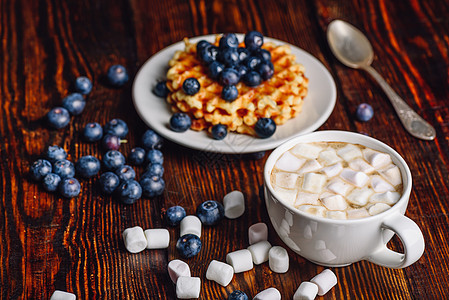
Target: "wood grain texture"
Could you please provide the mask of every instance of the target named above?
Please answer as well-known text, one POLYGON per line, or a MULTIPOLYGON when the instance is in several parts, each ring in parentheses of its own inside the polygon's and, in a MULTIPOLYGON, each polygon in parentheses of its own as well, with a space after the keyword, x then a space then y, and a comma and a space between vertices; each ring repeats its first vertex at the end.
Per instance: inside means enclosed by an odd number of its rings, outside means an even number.
MULTIPOLYGON (((28 167, 50 144, 64 146, 72 161, 87 154, 102 158, 101 146, 83 142, 79 134, 86 123, 94 121, 104 124, 112 118, 121 118, 129 124, 128 143, 121 148, 124 154, 137 145, 146 127, 133 108, 131 97, 131 83, 120 89, 111 89, 104 84, 104 74, 110 65, 119 63, 126 66, 132 78, 147 59, 161 49, 186 37, 213 33, 258 30, 269 36, 291 43, 313 54, 331 71, 337 85, 338 100, 332 115, 320 129, 338 129, 365 133, 392 146, 404 157, 413 173, 414 185, 407 214, 423 230, 427 250, 419 261, 406 269, 398 270, 383 268, 367 262, 360 262, 344 268, 333 268, 340 282, 322 299, 449 299, 449 233, 449 119, 448 115, 449 83, 449 0, 370 1, 366 0, 268 1, 259 0, 119 1, 4 0, 0 2, 0 260, 0 299, 49 299, 55 289, 73 292, 80 299, 175 299, 175 289, 166 271, 168 261, 180 257, 174 247, 180 229, 170 227, 171 241, 169 249, 130 254, 125 249, 120 235, 125 228, 137 225, 146 228, 165 227, 163 216, 166 209, 175 204, 184 206, 189 214, 193 214, 197 205, 208 199, 221 200, 228 191, 239 190, 245 194, 247 207, 244 217, 234 220, 224 220, 219 226, 203 228, 203 249, 197 257, 187 260, 194 275, 202 279, 201 299, 225 299, 234 289, 240 289, 252 296, 268 287, 278 287, 284 299, 291 299, 298 285, 324 269, 290 252, 290 270, 285 274, 274 274, 265 263, 247 272, 236 275, 229 286, 223 287, 204 278, 208 264, 212 259, 225 260, 226 253, 248 247, 247 229, 251 224, 262 221, 269 224, 269 242, 287 247, 275 234, 259 194, 265 157, 259 161, 240 155, 225 155, 186 149, 169 142, 164 144, 166 189, 163 196, 152 199, 142 199, 132 206, 124 206, 113 198, 101 196, 96 178, 81 181, 82 189, 80 196, 69 200, 47 193, 28 177, 28 167), (332 56, 325 39, 326 26, 334 19, 345 19, 366 33, 376 53, 373 65, 408 104, 437 129, 437 139, 431 142, 420 141, 407 134, 379 86, 365 72, 346 68, 332 56), (71 91, 71 83, 82 74, 94 81, 94 89, 88 97, 85 111, 62 130, 50 130, 44 121, 46 113, 71 91), (362 102, 371 103, 375 112, 374 118, 365 124, 354 120, 354 110, 362 102)), ((390 241, 390 248, 402 249, 399 239, 390 241)))

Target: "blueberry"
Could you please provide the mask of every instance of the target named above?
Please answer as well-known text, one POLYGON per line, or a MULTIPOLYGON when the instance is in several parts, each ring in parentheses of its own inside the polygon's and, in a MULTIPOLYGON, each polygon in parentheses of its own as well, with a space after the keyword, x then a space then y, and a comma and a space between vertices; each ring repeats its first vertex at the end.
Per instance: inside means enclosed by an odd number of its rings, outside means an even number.
POLYGON ((53 192, 57 190, 61 179, 59 175, 52 173, 46 174, 42 181, 42 184, 45 190, 49 192, 53 192))
POLYGON ((208 68, 209 70, 209 74, 211 78, 216 80, 217 79, 219 78, 222 71, 224 70, 225 66, 221 63, 217 61, 215 61, 211 63, 208 68))
POLYGON ((235 290, 228 296, 227 300, 249 300, 247 294, 240 290, 235 290))
POLYGON ((261 151, 259 152, 255 152, 246 154, 245 157, 249 159, 256 160, 262 159, 265 155, 266 152, 265 151, 261 151))
POLYGON ((259 65, 257 68, 258 73, 261 75, 262 80, 267 80, 271 78, 273 76, 274 72, 274 67, 272 63, 270 62, 264 62, 260 64, 259 65))
POLYGON ((86 102, 83 96, 79 93, 72 93, 65 97, 62 101, 62 106, 69 111, 69 113, 76 116, 77 115, 81 114, 85 107, 86 103, 86 102))
POLYGON ((217 47, 213 45, 208 45, 204 47, 200 49, 200 50, 197 54, 200 60, 204 62, 205 64, 209 64, 216 60, 219 52, 218 47, 217 47))
POLYGON ((115 87, 120 87, 122 86, 128 81, 129 77, 126 69, 124 66, 117 64, 119 65, 114 65, 109 68, 107 72, 107 79, 110 85, 114 86, 115 87))
POLYGON ((247 33, 246 34, 244 40, 245 46, 251 51, 253 51, 259 48, 263 45, 263 36, 260 32, 256 31, 251 31, 247 33))
POLYGON ((75 175, 75 169, 74 164, 70 161, 66 159, 62 159, 64 160, 59 160, 54 163, 53 168, 53 172, 61 177, 61 179, 69 178, 73 178, 75 175))
POLYGON ((366 122, 370 120, 373 116, 374 113, 373 110, 372 106, 366 103, 361 103, 357 108, 356 112, 356 116, 359 121, 366 122))
POLYGON ((274 121, 272 119, 268 118, 260 118, 256 123, 255 128, 254 128, 257 135, 261 138, 266 138, 270 137, 275 133, 276 129, 276 125, 274 121))
POLYGON ((222 86, 231 85, 235 85, 239 82, 240 78, 239 73, 236 69, 232 68, 225 68, 222 72, 220 76, 220 84, 224 85, 222 86))
POLYGON ((47 117, 48 122, 50 126, 54 127, 52 128, 60 129, 68 125, 70 121, 70 115, 67 109, 66 109, 62 107, 56 107, 54 108, 48 112, 47 117))
POLYGON ((140 181, 141 186, 143 191, 143 194, 147 197, 153 197, 157 196, 162 195, 163 192, 165 188, 165 182, 161 177, 157 176, 143 176, 140 181))
POLYGON ((217 140, 221 140, 225 138, 227 135, 228 131, 226 126, 222 124, 217 124, 211 127, 211 134, 213 138, 217 140))
POLYGON ((169 226, 177 226, 186 215, 186 212, 184 208, 180 206, 173 206, 169 208, 168 208, 166 212, 166 221, 169 226))
POLYGON ((136 147, 131 150, 128 156, 128 160, 130 164, 135 165, 140 165, 144 163, 145 159, 145 155, 146 153, 144 149, 139 147, 136 147))
POLYGON ((108 134, 103 137, 102 142, 103 148, 106 150, 118 150, 120 147, 121 141, 119 137, 114 135, 108 134))
POLYGON ((197 53, 199 52, 206 47, 212 44, 209 44, 211 43, 205 40, 202 40, 198 42, 196 46, 197 53))
POLYGON ((119 151, 115 150, 109 150, 103 157, 103 163, 107 170, 115 170, 125 164, 125 158, 119 151))
POLYGON ((119 177, 114 173, 109 171, 104 173, 100 176, 100 181, 99 181, 102 192, 108 194, 112 194, 120 184, 120 180, 119 177))
POLYGON ((179 112, 173 114, 170 119, 170 127, 173 131, 178 132, 184 132, 188 130, 192 124, 191 119, 186 113, 179 112))
POLYGON ((75 165, 76 171, 76 173, 80 175, 85 178, 89 178, 95 176, 100 170, 101 164, 100 166, 100 161, 95 157, 90 155, 86 155, 79 158, 75 165))
POLYGON ((95 122, 91 123, 88 123, 85 127, 83 131, 83 136, 86 141, 91 142, 95 142, 101 140, 103 136, 103 129, 101 125, 95 122))
POLYGON ((89 94, 91 92, 92 88, 92 83, 90 79, 84 76, 79 76, 81 77, 76 78, 75 83, 75 90, 79 93, 85 95, 89 94))
POLYGON ((136 173, 134 169, 130 166, 126 165, 122 165, 122 166, 118 168, 115 172, 118 176, 121 181, 127 181, 133 179, 135 179, 136 175, 136 173))
POLYGON ((105 124, 104 129, 104 133, 107 134, 114 135, 120 138, 124 138, 128 133, 128 127, 126 123, 122 120, 117 118, 111 120, 105 124))
POLYGON ((191 77, 184 80, 182 87, 183 91, 188 95, 195 95, 200 89, 200 84, 198 80, 195 78, 191 77))
POLYGON ((163 154, 160 150, 158 150, 154 149, 147 152, 146 157, 146 161, 149 163, 154 164, 158 163, 159 164, 163 164, 164 159, 163 154))
POLYGON ((81 187, 79 181, 75 178, 64 178, 63 180, 62 178, 58 188, 61 195, 67 198, 71 198, 76 197, 80 194, 81 187))
POLYGON ((237 48, 239 44, 237 36, 233 33, 225 33, 227 34, 223 34, 219 41, 219 48, 222 50, 224 50, 228 48, 237 48))
POLYGON ((164 172, 163 164, 155 163, 153 164, 149 164, 147 167, 145 172, 142 176, 142 177, 149 176, 151 177, 154 176, 162 177, 164 172))
POLYGON ((52 172, 52 166, 50 162, 44 159, 39 159, 33 163, 30 168, 30 172, 31 176, 35 181, 40 181, 43 177, 52 172))
POLYGON ((227 85, 223 87, 221 95, 221 98, 229 102, 231 102, 235 100, 238 96, 238 91, 235 85, 227 85))
POLYGON ((142 189, 139 183, 132 179, 131 180, 125 181, 121 183, 117 189, 118 194, 121 201, 125 204, 132 204, 136 202, 137 200, 141 198, 142 193, 142 189))
POLYGON ((239 54, 237 49, 235 48, 226 48, 220 52, 218 56, 219 60, 227 66, 233 66, 238 64, 239 62, 239 54))
POLYGON ((259 73, 255 71, 251 71, 247 73, 243 78, 244 83, 248 86, 253 87, 260 85, 262 81, 262 79, 259 73))
POLYGON ((243 62, 246 67, 251 70, 257 70, 258 67, 261 63, 261 59, 259 57, 255 56, 250 56, 243 62))
POLYGON ((239 61, 242 62, 250 56, 250 51, 248 49, 241 47, 240 46, 237 50, 239 55, 239 61))
POLYGON ((176 244, 176 248, 181 256, 185 258, 190 258, 196 255, 200 252, 202 244, 200 238, 197 236, 193 234, 185 234, 179 238, 176 244))
POLYGON ((67 154, 65 150, 63 148, 56 145, 52 145, 54 146, 50 146, 47 148, 46 157, 48 160, 49 161, 53 163, 58 160, 63 160, 67 158, 67 154))
POLYGON ((262 60, 260 61, 271 62, 271 54, 268 50, 264 49, 257 49, 253 54, 261 59, 262 60))
POLYGON ((163 140, 157 133, 150 129, 149 129, 143 134, 141 139, 142 145, 146 150, 151 149, 158 149, 162 148, 163 140))
POLYGON ((153 92, 156 96, 164 98, 168 95, 170 91, 169 90, 166 83, 168 82, 164 81, 159 81, 155 86, 153 90, 153 92))
POLYGON ((240 79, 244 78, 244 77, 249 71, 249 69, 244 65, 239 65, 238 68, 237 67, 239 73, 240 79))
POLYGON ((214 225, 218 223, 224 216, 224 208, 222 204, 216 201, 212 200, 209 200, 202 203, 197 207, 196 214, 201 221, 204 225, 214 225))

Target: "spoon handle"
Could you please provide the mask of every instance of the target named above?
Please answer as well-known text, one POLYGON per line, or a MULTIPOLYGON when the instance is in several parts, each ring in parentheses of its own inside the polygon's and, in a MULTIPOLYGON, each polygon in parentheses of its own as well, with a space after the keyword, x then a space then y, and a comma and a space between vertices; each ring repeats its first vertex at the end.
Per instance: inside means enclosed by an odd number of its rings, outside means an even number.
POLYGON ((404 100, 400 97, 382 77, 375 69, 369 66, 362 68, 367 71, 379 84, 390 100, 402 123, 408 132, 412 135, 418 138, 426 140, 432 140, 435 138, 436 134, 434 127, 427 122, 421 117, 411 108, 406 104, 404 100))

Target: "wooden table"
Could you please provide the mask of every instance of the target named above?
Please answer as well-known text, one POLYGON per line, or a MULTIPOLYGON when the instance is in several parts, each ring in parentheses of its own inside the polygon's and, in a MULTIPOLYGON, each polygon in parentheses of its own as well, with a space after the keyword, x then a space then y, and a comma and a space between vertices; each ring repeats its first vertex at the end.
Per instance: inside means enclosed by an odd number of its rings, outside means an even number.
MULTIPOLYGON (((176 204, 184 206, 189 214, 193 214, 198 204, 209 199, 221 200, 231 190, 240 190, 245 194, 247 208, 244 216, 234 220, 223 220, 219 226, 203 228, 203 248, 198 256, 187 260, 193 275, 202 279, 201 299, 225 299, 234 289, 241 289, 251 296, 268 287, 278 287, 284 299, 291 299, 300 282, 308 280, 324 269, 290 252, 290 269, 285 275, 271 272, 267 263, 235 276, 230 285, 223 287, 205 279, 206 268, 212 259, 224 261, 227 252, 248 247, 247 230, 251 224, 262 221, 269 224, 269 242, 286 247, 275 234, 259 194, 264 163, 269 153, 259 160, 242 155, 226 155, 190 150, 169 142, 163 147, 166 188, 163 196, 151 199, 143 198, 130 207, 100 194, 96 178, 81 181, 82 189, 79 198, 67 199, 46 192, 29 178, 28 171, 30 164, 42 155, 47 146, 57 144, 67 150, 72 161, 87 153, 102 158, 101 145, 84 143, 79 134, 86 123, 94 121, 103 124, 113 118, 121 118, 129 124, 128 143, 121 148, 124 154, 137 145, 146 127, 134 110, 131 97, 131 81, 122 89, 112 89, 104 85, 104 74, 110 65, 120 63, 127 67, 132 79, 144 62, 159 50, 186 37, 213 33, 255 30, 300 47, 318 58, 334 76, 338 92, 337 104, 331 116, 319 130, 334 129, 365 133, 390 145, 398 151, 409 164, 415 181, 407 214, 423 231, 427 247, 423 257, 410 267, 398 270, 384 268, 364 261, 342 268, 333 268, 339 283, 322 299, 447 299, 449 295, 449 233, 449 180, 449 55, 449 0, 365 1, 200 1, 21 1, 1 0, 0 28, 1 44, 0 130, 1 178, 0 193, 0 299, 48 299, 55 289, 73 292, 80 299, 175 299, 175 288, 167 274, 167 262, 180 256, 174 247, 180 228, 170 228, 171 244, 167 250, 148 250, 138 254, 129 254, 125 249, 120 235, 125 228, 137 225, 146 228, 166 227, 163 218, 165 209, 176 204), (407 134, 382 90, 366 73, 345 67, 334 58, 327 45, 325 35, 327 26, 334 18, 349 21, 368 35, 376 54, 373 65, 406 101, 415 110, 437 129, 435 141, 421 141, 407 134), (94 80, 94 89, 88 97, 86 110, 64 129, 52 131, 43 121, 47 112, 69 93, 74 79, 82 74, 94 80), (375 113, 373 119, 365 123, 355 121, 354 111, 361 102, 372 104, 375 113)), ((402 249, 399 240, 394 238, 389 246, 397 250, 402 249)))

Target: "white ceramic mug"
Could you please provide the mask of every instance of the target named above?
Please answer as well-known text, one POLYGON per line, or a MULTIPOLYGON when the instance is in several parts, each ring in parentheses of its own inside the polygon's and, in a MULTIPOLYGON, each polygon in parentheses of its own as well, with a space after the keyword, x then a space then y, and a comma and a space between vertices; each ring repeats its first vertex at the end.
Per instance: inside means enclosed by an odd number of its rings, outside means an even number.
POLYGON ((276 148, 267 159, 264 170, 265 201, 269 216, 275 230, 288 247, 305 258, 319 265, 336 267, 348 265, 363 260, 367 260, 379 265, 392 268, 404 268, 415 262, 422 256, 424 249, 424 239, 421 231, 415 222, 404 216, 408 203, 411 191, 412 181, 411 173, 404 159, 393 149, 380 141, 364 135, 343 131, 319 131, 293 138, 276 148), (277 196, 270 182, 270 174, 278 158, 285 152, 297 144, 310 142, 344 142, 362 145, 391 155, 393 161, 400 169, 403 182, 403 194, 396 204, 389 209, 379 214, 360 219, 336 220, 319 217, 300 211, 282 199, 277 196), (399 253, 389 249, 385 246, 395 233, 403 243, 404 253, 399 253))

